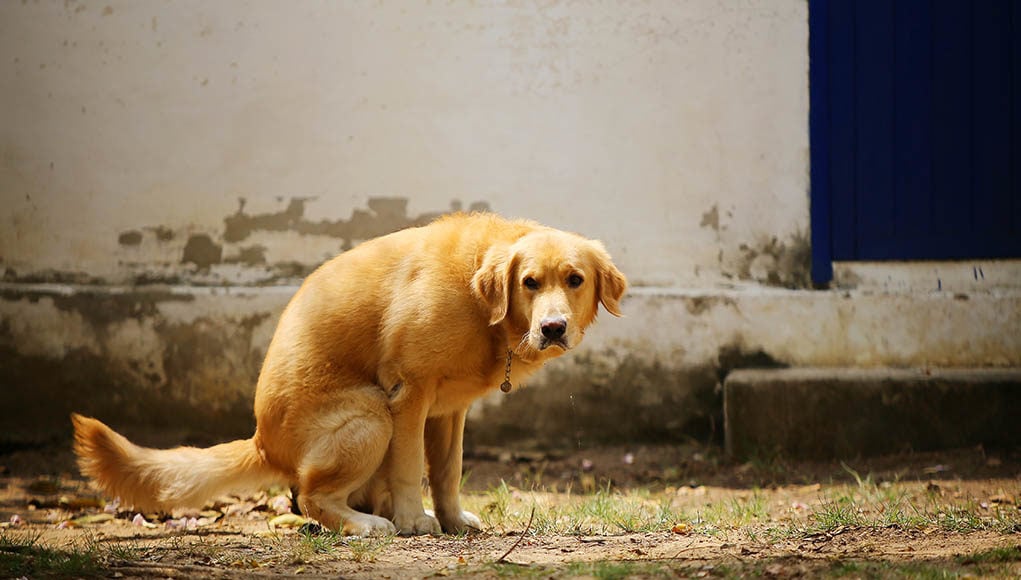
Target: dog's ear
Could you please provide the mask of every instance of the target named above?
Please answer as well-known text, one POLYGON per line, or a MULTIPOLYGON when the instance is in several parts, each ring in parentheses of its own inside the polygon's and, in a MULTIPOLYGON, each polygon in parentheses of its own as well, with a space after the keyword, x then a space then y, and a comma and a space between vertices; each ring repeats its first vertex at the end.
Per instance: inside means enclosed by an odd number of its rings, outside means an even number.
POLYGON ((510 278, 513 265, 513 259, 507 246, 493 246, 486 253, 480 265, 473 276, 471 283, 472 291, 486 305, 490 308, 490 325, 498 324, 507 316, 510 294, 510 278))
POLYGON ((607 311, 614 316, 621 316, 620 303, 627 289, 627 279, 614 265, 609 254, 599 241, 591 241, 597 274, 597 297, 607 311))

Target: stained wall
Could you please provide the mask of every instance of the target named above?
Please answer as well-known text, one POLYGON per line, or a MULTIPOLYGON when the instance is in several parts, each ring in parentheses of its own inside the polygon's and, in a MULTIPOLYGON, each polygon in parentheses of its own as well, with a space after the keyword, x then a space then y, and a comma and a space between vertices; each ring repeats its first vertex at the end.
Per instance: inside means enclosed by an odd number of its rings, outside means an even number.
MULTIPOLYGON (((0 374, 0 407, 20 409, 0 439, 17 442, 66 437, 66 413, 74 408, 138 430, 172 431, 197 440, 248 432, 253 384, 279 312, 302 278, 318 264, 362 241, 457 210, 486 210, 537 220, 603 240, 633 285, 623 320, 604 317, 582 351, 536 377, 533 388, 477 406, 474 428, 480 441, 514 435, 543 445, 579 431, 599 433, 601 400, 630 405, 655 437, 719 436, 719 380, 731 367, 753 365, 1021 365, 1017 263, 840 266, 833 290, 810 290, 807 4, 804 0, 563 2, 92 2, 28 0, 0 3, 0 374), (539 404, 550 417, 528 427, 512 410, 539 404)), ((632 439, 640 428, 623 425, 605 438, 632 439)))

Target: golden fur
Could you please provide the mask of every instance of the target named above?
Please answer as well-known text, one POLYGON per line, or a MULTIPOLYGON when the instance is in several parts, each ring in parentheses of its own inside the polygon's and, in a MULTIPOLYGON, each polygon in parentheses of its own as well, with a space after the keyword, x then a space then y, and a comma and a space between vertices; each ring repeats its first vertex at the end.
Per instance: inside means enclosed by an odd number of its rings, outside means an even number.
POLYGON ((470 403, 504 381, 508 350, 513 352, 511 380, 514 385, 556 356, 577 345, 596 316, 599 303, 616 316, 627 283, 599 242, 527 221, 511 221, 489 214, 456 214, 423 227, 408 229, 368 241, 322 265, 308 277, 285 309, 265 357, 255 396, 256 431, 252 438, 206 448, 149 449, 136 446, 95 419, 73 415, 76 451, 82 471, 103 491, 143 510, 198 506, 217 494, 275 484, 297 485, 301 510, 327 527, 358 535, 398 531, 405 534, 456 532, 481 525, 476 516, 461 509, 458 495, 465 415, 470 403), (436 515, 423 511, 421 481, 427 465, 436 515))

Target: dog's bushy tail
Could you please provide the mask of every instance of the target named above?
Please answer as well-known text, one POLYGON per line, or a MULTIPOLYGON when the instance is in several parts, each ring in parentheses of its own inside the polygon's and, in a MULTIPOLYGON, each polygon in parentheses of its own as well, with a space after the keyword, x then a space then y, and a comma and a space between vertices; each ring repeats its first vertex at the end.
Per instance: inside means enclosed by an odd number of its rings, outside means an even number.
POLYGON ((72 413, 71 417, 74 428, 74 448, 81 471, 103 492, 143 511, 167 511, 181 507, 200 507, 207 501, 217 496, 232 492, 253 490, 272 485, 287 485, 287 477, 267 464, 252 439, 239 440, 203 449, 186 447, 162 450, 137 446, 98 420, 72 413))

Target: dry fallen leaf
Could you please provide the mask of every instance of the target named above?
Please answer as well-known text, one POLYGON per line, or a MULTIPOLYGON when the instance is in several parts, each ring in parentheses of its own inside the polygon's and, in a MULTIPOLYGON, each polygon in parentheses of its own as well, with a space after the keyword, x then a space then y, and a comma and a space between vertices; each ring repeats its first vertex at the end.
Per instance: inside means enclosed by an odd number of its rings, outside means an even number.
POLYGON ((101 513, 99 514, 87 515, 71 520, 71 523, 78 526, 100 524, 114 519, 114 515, 107 513, 101 513))
POLYGON ((296 528, 306 524, 309 521, 305 518, 291 513, 286 513, 275 517, 269 520, 269 526, 274 529, 279 527, 286 528, 296 528))
POLYGON ((104 508, 106 504, 102 499, 92 496, 77 496, 73 497, 67 496, 61 496, 58 500, 58 505, 63 509, 71 511, 75 511, 88 508, 104 508))
POLYGON ((675 534, 686 535, 691 532, 691 528, 688 524, 684 523, 680 523, 675 525, 671 528, 671 532, 675 534))

